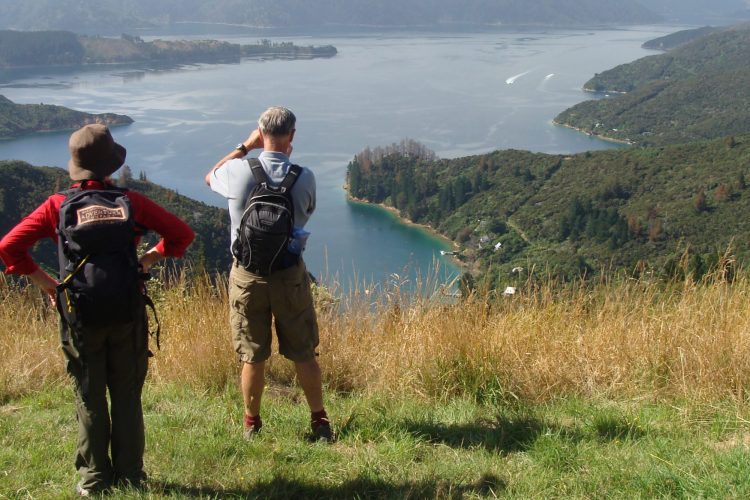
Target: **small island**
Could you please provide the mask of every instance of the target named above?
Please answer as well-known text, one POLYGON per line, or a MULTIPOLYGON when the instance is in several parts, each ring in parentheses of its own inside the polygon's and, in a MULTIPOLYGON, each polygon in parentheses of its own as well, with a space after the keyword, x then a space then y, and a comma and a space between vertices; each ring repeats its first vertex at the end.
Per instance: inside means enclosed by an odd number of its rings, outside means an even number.
POLYGON ((0 68, 42 67, 53 66, 76 66, 102 64, 159 63, 183 64, 239 62, 242 58, 291 59, 329 58, 338 54, 335 46, 299 46, 289 42, 273 42, 261 39, 257 44, 243 45, 215 40, 161 40, 145 41, 138 36, 122 35, 118 37, 86 36, 64 31, 49 31, 27 32, 7 30, 0 30, 0 68))
POLYGON ((74 110, 62 106, 42 104, 17 104, 0 94, 0 139, 10 139, 33 133, 44 132, 57 132, 77 129, 87 124, 98 123, 110 126, 130 124, 134 121, 129 116, 110 113, 92 114, 74 110))

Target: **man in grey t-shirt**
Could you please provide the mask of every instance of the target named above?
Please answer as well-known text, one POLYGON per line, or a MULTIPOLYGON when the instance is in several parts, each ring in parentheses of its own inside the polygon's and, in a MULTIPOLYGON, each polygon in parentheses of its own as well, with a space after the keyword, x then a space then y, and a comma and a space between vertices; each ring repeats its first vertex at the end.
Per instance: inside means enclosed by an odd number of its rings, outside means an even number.
MULTIPOLYGON (((318 329, 308 274, 301 256, 306 238, 304 227, 315 208, 315 179, 311 170, 304 167, 291 191, 294 208, 295 242, 300 259, 288 267, 274 271, 268 276, 255 275, 235 260, 230 273, 229 285, 230 323, 235 348, 242 364, 241 385, 245 408, 245 436, 249 438, 261 429, 260 407, 265 381, 264 375, 265 363, 270 356, 272 339, 271 325, 273 319, 279 344, 279 353, 294 362, 298 379, 311 410, 312 439, 330 441, 332 437, 330 423, 323 405, 321 375, 315 350, 318 345, 318 329)), ((210 188, 228 200, 231 224, 231 242, 235 240, 247 199, 255 184, 249 163, 243 159, 250 150, 263 148, 258 158, 271 184, 279 186, 289 170, 296 119, 291 111, 282 107, 271 107, 260 116, 257 129, 253 130, 248 138, 223 158, 208 172, 205 179, 210 188)))

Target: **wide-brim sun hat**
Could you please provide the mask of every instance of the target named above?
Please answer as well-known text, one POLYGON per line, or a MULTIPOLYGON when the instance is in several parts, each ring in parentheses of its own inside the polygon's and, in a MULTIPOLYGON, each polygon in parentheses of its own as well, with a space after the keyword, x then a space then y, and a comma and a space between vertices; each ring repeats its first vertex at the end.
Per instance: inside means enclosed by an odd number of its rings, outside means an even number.
POLYGON ((69 174, 71 179, 75 181, 94 179, 103 179, 118 170, 124 163, 126 156, 126 149, 114 141, 108 128, 102 124, 91 124, 83 127, 72 134, 69 141, 69 149, 71 158, 68 163, 69 174))

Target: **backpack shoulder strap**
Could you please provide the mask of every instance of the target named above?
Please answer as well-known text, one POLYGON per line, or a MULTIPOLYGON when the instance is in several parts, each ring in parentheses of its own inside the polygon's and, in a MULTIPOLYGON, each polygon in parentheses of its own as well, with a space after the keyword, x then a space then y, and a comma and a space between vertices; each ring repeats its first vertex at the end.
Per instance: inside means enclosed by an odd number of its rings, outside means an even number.
MULTIPOLYGON (((81 187, 76 187, 60 191, 57 193, 63 196, 63 200, 60 206, 61 212, 58 216, 58 223, 56 229, 56 233, 61 237, 64 223, 64 220, 62 216, 62 210, 64 210, 67 202, 70 198, 72 196, 82 191, 81 187)), ((60 237, 59 241, 61 242, 64 240, 60 237)))
MULTIPOLYGON (((57 192, 62 195, 66 198, 74 194, 84 191, 85 185, 87 181, 82 181, 80 185, 77 187, 68 188, 68 189, 57 192)), ((113 186, 108 186, 103 190, 110 191, 116 191, 126 195, 129 189, 125 187, 113 186)))
POLYGON ((296 164, 291 164, 289 169, 286 175, 282 181, 280 187, 287 191, 291 189, 298 179, 302 172, 302 167, 296 164))
POLYGON ((77 193, 77 192, 81 191, 81 187, 74 187, 76 188, 71 188, 57 192, 59 193, 56 193, 61 195, 66 199, 73 194, 77 193))
POLYGON ((255 181, 258 185, 264 183, 268 184, 268 177, 260 161, 256 158, 251 158, 246 160, 250 168, 255 181))

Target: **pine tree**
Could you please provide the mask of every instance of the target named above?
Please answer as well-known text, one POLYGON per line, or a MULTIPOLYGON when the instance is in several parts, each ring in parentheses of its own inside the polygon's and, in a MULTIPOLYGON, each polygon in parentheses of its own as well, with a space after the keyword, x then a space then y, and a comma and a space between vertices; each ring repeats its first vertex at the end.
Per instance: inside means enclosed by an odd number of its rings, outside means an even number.
POLYGON ((702 189, 700 189, 693 198, 693 206, 697 213, 702 213, 708 209, 705 191, 702 189))
POLYGON ((124 165, 121 169, 117 184, 120 187, 127 187, 131 185, 133 179, 132 175, 132 171, 128 165, 124 165))

